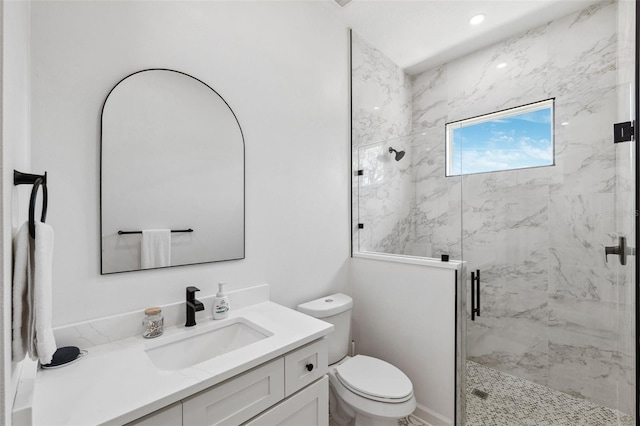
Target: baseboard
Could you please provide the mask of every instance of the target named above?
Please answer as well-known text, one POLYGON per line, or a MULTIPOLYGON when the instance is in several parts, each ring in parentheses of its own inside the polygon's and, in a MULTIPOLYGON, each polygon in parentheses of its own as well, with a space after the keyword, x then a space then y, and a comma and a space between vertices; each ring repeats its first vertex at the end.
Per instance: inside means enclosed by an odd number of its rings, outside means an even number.
POLYGON ((427 407, 418 403, 413 415, 425 423, 429 426, 453 426, 453 421, 445 416, 442 415, 432 410, 427 407))
POLYGON ((22 365, 17 389, 12 409, 12 424, 15 426, 29 426, 33 424, 33 412, 35 380, 39 362, 31 360, 27 355, 27 358, 21 362, 22 365))

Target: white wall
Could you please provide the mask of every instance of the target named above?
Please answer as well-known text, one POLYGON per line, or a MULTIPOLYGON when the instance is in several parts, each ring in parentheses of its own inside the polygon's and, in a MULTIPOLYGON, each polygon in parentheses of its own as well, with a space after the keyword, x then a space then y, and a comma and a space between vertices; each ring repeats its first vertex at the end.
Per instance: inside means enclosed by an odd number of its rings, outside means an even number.
POLYGON ((33 169, 49 171, 49 222, 56 231, 54 262, 54 324, 59 325, 182 300, 185 286, 198 285, 202 295, 213 294, 216 281, 228 281, 231 289, 267 282, 271 285, 272 300, 289 306, 342 289, 346 282, 349 253, 349 176, 348 35, 344 26, 326 13, 320 3, 308 2, 74 2, 33 2, 32 7, 32 98, 31 132, 33 169), (246 260, 99 276, 99 131, 100 109, 109 88, 133 71, 154 67, 164 67, 186 72, 209 84, 227 100, 242 125, 246 146, 246 260))
POLYGON ((455 385, 455 270, 377 260, 354 258, 351 263, 351 279, 354 302, 352 335, 356 342, 356 352, 385 360, 400 368, 412 381, 420 415, 434 424, 453 424, 455 401, 454 389, 455 385))
POLYGON ((11 425, 11 408, 17 385, 17 376, 20 364, 11 362, 11 293, 12 267, 12 237, 20 224, 25 220, 28 210, 28 197, 30 190, 28 186, 13 187, 13 169, 29 172, 29 129, 28 125, 29 109, 29 48, 29 4, 25 2, 0 2, 2 41, 2 70, 1 74, 2 82, 1 130, 2 162, 2 218, 0 267, 2 271, 0 299, 2 307, 2 315, 0 319, 2 344, 0 354, 0 424, 11 425))

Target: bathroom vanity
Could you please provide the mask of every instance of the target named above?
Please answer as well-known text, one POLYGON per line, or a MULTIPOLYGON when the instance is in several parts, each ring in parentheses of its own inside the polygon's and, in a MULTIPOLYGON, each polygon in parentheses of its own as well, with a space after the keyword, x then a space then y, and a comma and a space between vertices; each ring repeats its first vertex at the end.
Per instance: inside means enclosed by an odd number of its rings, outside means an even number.
POLYGON ((326 339, 320 339, 312 343, 261 365, 228 380, 132 422, 127 425, 150 426, 203 425, 286 425, 297 426, 301 425, 318 426, 328 424, 328 405, 327 350, 326 339))
MULTIPOLYGON (((198 318, 198 325, 187 328, 180 324, 166 328, 163 335, 154 339, 145 339, 138 335, 116 339, 99 330, 113 330, 115 326, 99 323, 74 325, 58 332, 56 338, 64 343, 75 337, 81 348, 88 351, 87 355, 73 364, 55 370, 38 370, 35 376, 30 418, 33 425, 241 425, 328 425, 327 335, 334 329, 332 325, 269 301, 252 300, 250 305, 232 311, 227 319, 215 321, 205 317, 198 318), (95 338, 109 341, 93 346, 87 346, 89 329, 95 338)), ((183 320, 184 302, 163 308, 169 322, 183 320)), ((119 315, 114 321, 129 324, 139 313, 119 315)), ((242 302, 236 293, 234 302, 242 302)))

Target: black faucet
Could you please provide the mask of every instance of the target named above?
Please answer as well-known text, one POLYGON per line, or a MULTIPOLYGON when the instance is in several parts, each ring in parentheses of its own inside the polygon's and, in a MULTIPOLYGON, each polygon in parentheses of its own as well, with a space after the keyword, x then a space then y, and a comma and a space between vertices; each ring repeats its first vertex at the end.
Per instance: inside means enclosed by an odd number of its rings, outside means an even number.
POLYGON ((186 322, 185 326, 190 327, 196 325, 195 312, 204 310, 204 306, 203 303, 195 299, 195 292, 200 290, 194 286, 190 286, 186 288, 186 322))

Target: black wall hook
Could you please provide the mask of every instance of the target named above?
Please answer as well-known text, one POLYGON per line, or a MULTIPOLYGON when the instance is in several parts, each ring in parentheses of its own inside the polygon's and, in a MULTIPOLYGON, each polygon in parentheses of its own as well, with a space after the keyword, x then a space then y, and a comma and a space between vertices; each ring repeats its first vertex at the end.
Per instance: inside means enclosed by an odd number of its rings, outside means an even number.
POLYGON ((45 223, 48 203, 47 178, 47 171, 42 175, 31 174, 20 172, 14 169, 14 185, 29 184, 33 185, 30 198, 29 211, 29 232, 31 237, 35 240, 35 210, 37 198, 37 193, 39 188, 42 187, 43 199, 41 217, 41 222, 45 223))
POLYGON ((15 170, 14 171, 14 185, 29 184, 34 184, 37 179, 41 178, 46 186, 47 180, 47 171, 42 175, 33 174, 25 173, 15 170))

